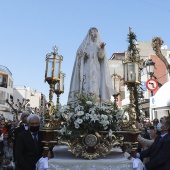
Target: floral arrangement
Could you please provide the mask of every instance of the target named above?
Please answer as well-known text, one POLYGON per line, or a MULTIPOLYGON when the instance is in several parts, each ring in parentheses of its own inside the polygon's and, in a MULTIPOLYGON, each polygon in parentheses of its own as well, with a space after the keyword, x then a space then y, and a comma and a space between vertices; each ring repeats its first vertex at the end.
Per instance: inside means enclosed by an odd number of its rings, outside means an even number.
POLYGON ((115 103, 108 103, 104 105, 100 106, 99 105, 97 101, 97 97, 93 95, 91 95, 81 94, 78 98, 78 104, 75 106, 74 104, 73 106, 65 105, 60 108, 57 116, 60 117, 65 120, 65 124, 60 131, 62 135, 69 135, 71 139, 79 136, 85 133, 91 132, 102 131, 108 131, 110 135, 112 135, 112 131, 117 131, 121 129, 120 121, 122 118, 122 113, 115 103))

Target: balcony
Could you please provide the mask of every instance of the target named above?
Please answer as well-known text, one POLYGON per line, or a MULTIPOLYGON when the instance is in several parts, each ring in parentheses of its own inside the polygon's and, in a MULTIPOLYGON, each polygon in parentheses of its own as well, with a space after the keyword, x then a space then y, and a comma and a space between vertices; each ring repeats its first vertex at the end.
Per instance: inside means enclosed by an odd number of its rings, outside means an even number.
POLYGON ((0 87, 8 88, 7 87, 7 82, 0 82, 0 87))

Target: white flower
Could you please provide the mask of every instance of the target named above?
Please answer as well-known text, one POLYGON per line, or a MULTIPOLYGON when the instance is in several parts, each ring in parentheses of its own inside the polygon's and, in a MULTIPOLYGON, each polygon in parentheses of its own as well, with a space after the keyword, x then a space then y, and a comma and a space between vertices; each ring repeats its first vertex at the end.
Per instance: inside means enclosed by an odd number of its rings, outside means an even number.
POLYGON ((86 101, 87 106, 88 105, 92 105, 92 102, 90 101, 86 101))
POLYGON ((109 137, 111 137, 113 132, 110 128, 109 130, 109 135, 108 133, 109 137))
POLYGON ((108 118, 108 116, 103 114, 101 116, 102 119, 107 120, 108 118))
POLYGON ((74 122, 76 130, 77 129, 80 127, 78 123, 74 122))
POLYGON ((83 123, 83 120, 79 118, 74 122, 79 124, 83 123))
POLYGON ((61 107, 59 111, 60 112, 64 112, 70 109, 71 108, 67 105, 65 105, 61 107))
POLYGON ((120 111, 118 111, 116 115, 117 119, 122 119, 122 112, 120 111))
POLYGON ((74 113, 72 112, 68 115, 68 119, 69 121, 72 117, 73 115, 74 117, 74 113))
POLYGON ((69 110, 70 108, 70 106, 66 105, 63 106, 65 110, 69 110))
POLYGON ((64 126, 60 131, 60 132, 62 135, 65 134, 67 129, 65 125, 64 126))
POLYGON ((91 122, 95 122, 94 123, 98 120, 99 120, 99 118, 97 114, 92 114, 90 115, 91 121, 91 122))
POLYGON ((63 107, 61 108, 60 108, 59 112, 63 113, 65 110, 63 107))
POLYGON ((88 113, 85 114, 85 119, 88 120, 89 120, 90 116, 90 114, 88 113))
POLYGON ((93 107, 89 109, 89 111, 91 114, 95 114, 96 109, 97 108, 93 107))
POLYGON ((77 114, 77 116, 80 116, 84 115, 84 111, 78 111, 77 114))
POLYGON ((79 105, 75 108, 75 112, 82 110, 84 110, 84 107, 80 105, 79 105))
POLYGON ((102 120, 101 123, 103 126, 104 127, 108 125, 109 125, 109 121, 107 120, 102 120))
POLYGON ((106 107, 105 106, 101 106, 101 108, 99 108, 103 111, 107 110, 106 109, 106 107))
POLYGON ((107 130, 108 128, 108 126, 106 126, 105 125, 104 130, 107 130))
POLYGON ((112 115, 108 115, 108 119, 111 120, 113 119, 113 116, 112 115))
POLYGON ((66 114, 65 113, 61 113, 62 117, 65 118, 66 116, 66 114))

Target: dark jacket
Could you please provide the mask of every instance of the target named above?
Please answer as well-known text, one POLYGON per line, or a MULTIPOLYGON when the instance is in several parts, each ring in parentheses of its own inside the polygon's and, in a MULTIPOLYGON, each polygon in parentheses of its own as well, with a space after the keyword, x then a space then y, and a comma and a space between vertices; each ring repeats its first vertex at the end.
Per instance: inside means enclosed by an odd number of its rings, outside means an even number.
POLYGON ((35 170, 36 166, 36 162, 42 157, 43 147, 41 140, 42 142, 42 136, 40 132, 38 134, 38 147, 37 151, 36 149, 33 138, 30 131, 29 130, 25 130, 27 131, 24 131, 17 136, 16 146, 15 150, 16 156, 17 165, 17 169, 22 170, 35 170))
POLYGON ((13 132, 14 140, 13 148, 13 152, 14 162, 15 160, 15 156, 16 154, 15 153, 16 141, 18 134, 24 131, 25 131, 25 129, 24 125, 22 125, 17 127, 16 127, 13 132))
POLYGON ((161 140, 159 136, 155 139, 154 143, 147 149, 141 152, 140 155, 141 158, 150 157, 150 161, 149 162, 145 164, 147 170, 169 170, 170 168, 170 134, 166 134, 161 140))

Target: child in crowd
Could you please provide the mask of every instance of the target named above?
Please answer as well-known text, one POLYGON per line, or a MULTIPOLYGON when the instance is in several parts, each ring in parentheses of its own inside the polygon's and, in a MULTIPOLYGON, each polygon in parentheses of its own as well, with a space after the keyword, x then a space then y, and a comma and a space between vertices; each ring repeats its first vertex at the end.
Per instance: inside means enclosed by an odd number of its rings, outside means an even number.
POLYGON ((36 170, 47 170, 48 168, 48 159, 49 159, 53 157, 54 157, 54 155, 52 151, 43 151, 42 157, 40 158, 36 165, 36 170))

